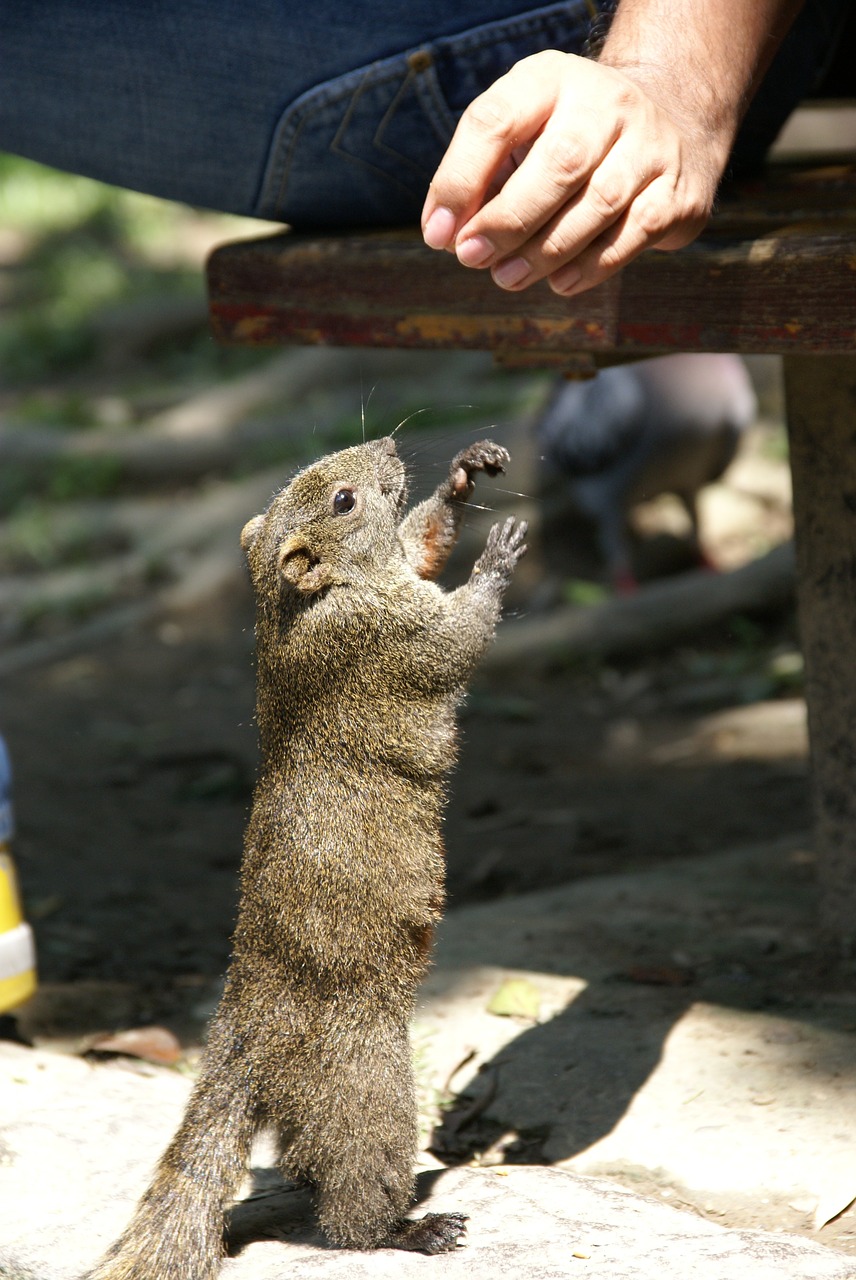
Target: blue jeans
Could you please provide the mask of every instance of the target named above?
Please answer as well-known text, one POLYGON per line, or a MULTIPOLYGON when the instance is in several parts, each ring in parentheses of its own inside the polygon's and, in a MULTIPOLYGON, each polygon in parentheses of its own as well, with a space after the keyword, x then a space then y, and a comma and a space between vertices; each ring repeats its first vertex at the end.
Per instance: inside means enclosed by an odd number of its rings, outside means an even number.
MULTIPOLYGON (((594 18, 609 10, 611 0, 572 0, 537 8, 522 0, 362 0, 314 0, 298 5, 290 0, 58 0, 0 0, 0 148, 109 182, 201 206, 314 227, 408 222, 416 219, 428 184, 466 104, 521 57, 550 47, 582 53, 594 18)), ((809 0, 755 103, 735 156, 741 167, 757 161, 796 102, 810 89, 829 52, 848 0, 809 0)))

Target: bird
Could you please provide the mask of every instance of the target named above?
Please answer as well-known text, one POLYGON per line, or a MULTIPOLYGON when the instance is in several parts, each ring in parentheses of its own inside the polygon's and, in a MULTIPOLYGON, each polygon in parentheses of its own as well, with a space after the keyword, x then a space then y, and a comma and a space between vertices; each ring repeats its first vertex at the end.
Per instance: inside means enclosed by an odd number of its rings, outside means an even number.
POLYGON ((588 381, 558 380, 535 425, 536 443, 549 475, 558 481, 574 510, 594 525, 600 555, 617 591, 632 591, 637 585, 632 566, 628 530, 628 512, 638 504, 667 492, 677 496, 689 515, 693 551, 698 563, 712 567, 700 541, 697 496, 702 487, 718 479, 733 459, 742 436, 757 414, 757 401, 746 366, 739 356, 728 354, 676 354, 605 369, 588 381))

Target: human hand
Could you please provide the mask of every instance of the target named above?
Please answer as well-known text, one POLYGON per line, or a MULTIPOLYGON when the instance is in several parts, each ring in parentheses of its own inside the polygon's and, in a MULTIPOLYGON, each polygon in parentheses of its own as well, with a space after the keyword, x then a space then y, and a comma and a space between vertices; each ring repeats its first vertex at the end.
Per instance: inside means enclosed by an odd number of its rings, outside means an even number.
POLYGON ((705 119, 693 116, 685 88, 658 83, 652 70, 619 69, 555 50, 524 58, 468 107, 429 189, 422 216, 423 235, 429 247, 454 251, 462 265, 489 270, 496 284, 516 292, 545 277, 554 291, 567 297, 604 281, 647 248, 676 249, 692 241, 706 224, 731 144, 728 129, 705 128, 705 119))

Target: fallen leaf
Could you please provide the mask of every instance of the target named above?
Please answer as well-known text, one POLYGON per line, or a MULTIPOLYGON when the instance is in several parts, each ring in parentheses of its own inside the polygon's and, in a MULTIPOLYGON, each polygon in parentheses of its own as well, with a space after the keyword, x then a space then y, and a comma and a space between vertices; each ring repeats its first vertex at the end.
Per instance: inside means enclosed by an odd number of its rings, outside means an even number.
POLYGON ((487 1011, 497 1016, 518 1017, 538 1021, 540 1015, 541 995, 538 989, 525 978, 511 978, 504 981, 487 1005, 487 1011))
POLYGON ((91 1051, 120 1054, 137 1058, 161 1065, 173 1065, 181 1057, 182 1049, 178 1040, 168 1029, 158 1026, 147 1026, 100 1036, 89 1045, 91 1051))
POLYGON ((852 1184, 845 1189, 832 1189, 821 1194, 814 1215, 814 1230, 818 1231, 840 1216, 856 1202, 856 1190, 852 1184))

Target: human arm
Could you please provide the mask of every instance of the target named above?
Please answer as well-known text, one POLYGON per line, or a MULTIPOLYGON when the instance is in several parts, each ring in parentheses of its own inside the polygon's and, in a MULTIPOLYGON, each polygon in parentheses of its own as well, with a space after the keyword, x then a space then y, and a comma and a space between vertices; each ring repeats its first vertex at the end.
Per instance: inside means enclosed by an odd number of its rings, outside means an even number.
POLYGON ((488 269, 499 286, 518 291, 545 277, 556 292, 569 296, 602 282, 647 248, 676 249, 692 241, 705 225, 742 116, 803 0, 621 0, 597 62, 552 50, 523 59, 468 107, 430 187, 423 213, 423 234, 430 247, 452 250, 464 266, 488 269))

